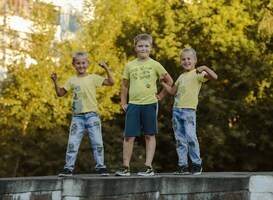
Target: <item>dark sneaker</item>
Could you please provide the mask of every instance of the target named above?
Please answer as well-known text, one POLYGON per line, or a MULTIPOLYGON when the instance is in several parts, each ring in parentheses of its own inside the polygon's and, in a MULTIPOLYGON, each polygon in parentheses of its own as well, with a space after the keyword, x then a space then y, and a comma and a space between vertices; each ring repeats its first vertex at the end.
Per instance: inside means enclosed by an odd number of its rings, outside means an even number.
POLYGON ((99 176, 109 176, 109 172, 108 174, 106 168, 100 168, 98 169, 97 169, 99 176))
POLYGON ((115 172, 115 176, 130 176, 130 170, 128 166, 122 165, 124 166, 120 166, 122 167, 115 172))
POLYGON ((185 175, 189 174, 189 171, 187 166, 181 166, 181 168, 180 166, 178 170, 174 172, 174 175, 185 175))
POLYGON ((140 176, 154 176, 155 174, 152 167, 148 166, 145 165, 138 173, 137 175, 140 176))
POLYGON ((68 169, 64 169, 60 171, 58 175, 60 177, 67 177, 72 176, 72 171, 68 169))
POLYGON ((202 172, 202 166, 200 165, 193 165, 192 171, 191 171, 193 175, 200 175, 202 172))

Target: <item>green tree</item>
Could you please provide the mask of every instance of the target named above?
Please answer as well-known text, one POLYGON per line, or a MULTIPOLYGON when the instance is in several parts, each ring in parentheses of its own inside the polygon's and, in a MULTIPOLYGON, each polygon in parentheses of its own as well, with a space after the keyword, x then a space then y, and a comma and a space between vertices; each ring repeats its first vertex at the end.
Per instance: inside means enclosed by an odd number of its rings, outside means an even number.
MULTIPOLYGON (((30 36, 28 46, 29 44, 29 50, 18 55, 22 58, 16 60, 16 64, 12 64, 8 66, 8 78, 1 83, 0 110, 1 122, 0 121, 1 130, 1 135, 4 139, 1 144, 0 149, 8 149, 1 162, 7 175, 14 176, 26 175, 29 173, 46 173, 50 164, 55 170, 57 161, 63 163, 65 151, 58 158, 52 152, 51 157, 41 156, 38 152, 43 150, 43 147, 50 149, 51 144, 45 140, 34 143, 30 140, 38 140, 41 132, 49 138, 58 139, 64 150, 66 147, 68 130, 71 116, 71 94, 63 98, 57 98, 50 75, 54 70, 58 73, 61 85, 70 76, 75 73, 71 64, 73 51, 80 49, 87 50, 77 40, 66 41, 61 44, 53 44, 56 27, 56 13, 51 5, 39 2, 31 4, 30 11, 33 24, 32 28, 33 32, 30 36), (49 159, 48 166, 40 167, 38 171, 33 171, 32 168, 37 167, 35 163, 42 163, 44 159, 49 159), (26 67, 25 60, 25 54, 25 53, 35 60, 30 66, 26 67), (26 159, 31 156, 32 162, 26 159), (37 154, 32 151, 36 148, 37 154), (55 133, 55 138, 50 135, 55 133), (13 141, 15 136, 17 142, 13 141), (29 169, 24 169, 27 165, 29 169)), ((117 84, 114 88, 102 88, 98 94, 100 113, 103 119, 110 119, 120 110, 119 105, 110 100, 116 95, 117 84)), ((103 76, 106 76, 105 72, 97 65, 98 60, 93 60, 89 69, 89 73, 97 73, 103 76)), ((58 147, 51 149, 58 152, 58 147)), ((43 155, 49 155, 45 151, 43 155)), ((57 142, 52 140, 52 144, 57 142)))
MULTIPOLYGON (((99 88, 98 97, 103 126, 105 149, 105 161, 111 172, 122 163, 122 144, 125 113, 121 112, 119 95, 123 69, 126 62, 134 57, 133 39, 137 34, 146 32, 154 36, 154 47, 151 56, 163 64, 175 81, 182 72, 179 62, 179 52, 182 48, 192 46, 198 53, 198 65, 206 65, 214 69, 219 76, 219 80, 202 86, 197 114, 197 129, 205 171, 264 171, 271 170, 273 165, 269 162, 273 145, 272 138, 273 123, 271 117, 273 111, 272 104, 272 9, 273 1, 227 0, 212 1, 212 0, 195 1, 191 4, 178 0, 163 1, 115 0, 111 1, 105 0, 94 1, 86 0, 85 13, 79 21, 80 27, 76 39, 52 44, 54 36, 54 26, 48 26, 46 22, 54 20, 54 13, 44 8, 45 15, 33 12, 33 18, 37 20, 36 28, 41 30, 30 36, 33 43, 28 54, 38 62, 26 68, 23 60, 18 60, 16 65, 9 66, 9 76, 1 85, 0 105, 1 151, 4 155, 0 160, 2 170, 0 176, 37 175, 54 174, 64 160, 68 128, 71 115, 70 107, 71 97, 57 98, 49 76, 53 70, 59 74, 61 84, 75 72, 71 64, 71 57, 74 50, 82 49, 88 52, 92 63, 89 72, 104 75, 104 71, 97 66, 98 61, 103 60, 107 62, 112 71, 116 83, 114 87, 99 88), (87 16, 95 8, 94 20, 87 16)), ((157 137, 157 148, 154 163, 155 169, 159 172, 173 171, 177 165, 177 156, 175 150, 175 142, 171 127, 171 113, 173 96, 167 96, 160 102, 159 119, 159 129, 160 133, 157 137)), ((81 146, 75 173, 94 172, 89 140, 86 135, 81 146)), ((141 135, 140 141, 136 141, 132 162, 133 171, 145 161, 144 139, 141 135)))
MULTIPOLYGON (((134 56, 132 39, 139 33, 146 32, 154 36, 154 50, 151 56, 161 61, 175 80, 182 71, 179 65, 178 53, 181 48, 190 46, 196 49, 198 54, 198 65, 206 65, 212 67, 218 74, 220 78, 217 82, 204 85, 201 94, 198 112, 198 130, 205 169, 209 170, 260 170, 262 165, 264 170, 273 168, 255 159, 244 159, 250 152, 254 152, 256 156, 263 154, 268 155, 268 149, 260 150, 255 147, 253 139, 257 134, 270 136, 268 129, 272 128, 272 124, 267 124, 263 132, 251 126, 255 120, 245 113, 254 113, 269 119, 268 113, 272 111, 271 107, 265 107, 266 112, 255 112, 247 99, 259 86, 261 82, 266 81, 270 85, 265 87, 269 89, 272 78, 271 69, 272 47, 272 36, 268 28, 273 21, 269 20, 272 15, 271 8, 272 2, 228 0, 194 2, 190 4, 174 0, 172 1, 144 1, 123 1, 115 2, 97 1, 96 8, 96 22, 108 30, 109 26, 115 27, 111 33, 112 40, 114 30, 116 39, 115 45, 122 51, 121 56, 125 53, 129 59, 134 56), (250 132, 255 136, 250 139, 248 136, 250 132), (112 17, 118 9, 116 17, 112 17), (234 148, 235 144, 239 148, 234 148)), ((160 129, 163 134, 158 137, 158 146, 155 163, 159 163, 158 169, 163 170, 174 168, 176 159, 174 143, 170 135, 171 130, 170 118, 171 100, 161 101, 161 109, 159 113, 160 129), (171 143, 168 150, 162 145, 167 142, 171 143), (167 158, 171 158, 172 162, 166 162, 167 158)), ((271 90, 264 90, 266 98, 271 98, 268 94, 271 90)), ((104 29, 96 29, 102 32, 104 29)))

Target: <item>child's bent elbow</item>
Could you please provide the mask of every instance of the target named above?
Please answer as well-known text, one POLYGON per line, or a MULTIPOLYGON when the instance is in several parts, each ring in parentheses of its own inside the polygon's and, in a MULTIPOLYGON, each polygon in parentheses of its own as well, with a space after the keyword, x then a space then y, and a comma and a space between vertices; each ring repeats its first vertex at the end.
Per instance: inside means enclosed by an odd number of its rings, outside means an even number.
POLYGON ((212 78, 214 81, 218 80, 218 75, 216 75, 212 78))
POLYGON ((64 96, 66 93, 67 92, 57 92, 57 96, 60 97, 64 96))

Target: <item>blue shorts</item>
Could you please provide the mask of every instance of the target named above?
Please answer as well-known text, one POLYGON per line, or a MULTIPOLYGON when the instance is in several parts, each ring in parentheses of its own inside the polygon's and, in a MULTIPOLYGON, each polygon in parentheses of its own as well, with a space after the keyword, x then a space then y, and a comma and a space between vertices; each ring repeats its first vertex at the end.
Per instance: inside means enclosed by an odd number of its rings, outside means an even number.
POLYGON ((145 135, 153 135, 158 133, 157 122, 158 109, 158 105, 157 103, 153 103, 153 104, 142 105, 134 104, 128 104, 126 115, 125 127, 124 136, 127 137, 139 137, 142 130, 145 135))

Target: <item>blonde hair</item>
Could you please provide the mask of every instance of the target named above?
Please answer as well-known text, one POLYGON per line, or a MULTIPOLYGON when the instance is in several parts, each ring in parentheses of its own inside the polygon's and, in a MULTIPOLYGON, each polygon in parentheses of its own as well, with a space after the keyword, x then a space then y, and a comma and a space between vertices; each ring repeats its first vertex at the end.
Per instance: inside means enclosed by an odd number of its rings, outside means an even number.
POLYGON ((87 52, 83 51, 76 51, 73 55, 72 59, 72 63, 74 63, 75 59, 80 56, 81 56, 87 59, 90 64, 90 61, 89 61, 87 52))
POLYGON ((153 40, 152 36, 148 35, 150 34, 143 33, 145 34, 140 34, 135 37, 134 40, 134 45, 135 47, 137 43, 142 40, 149 41, 152 47, 153 40))
POLYGON ((192 48, 185 48, 181 50, 179 54, 180 56, 180 60, 182 55, 184 52, 191 52, 193 55, 195 59, 197 59, 197 55, 195 50, 192 48))

